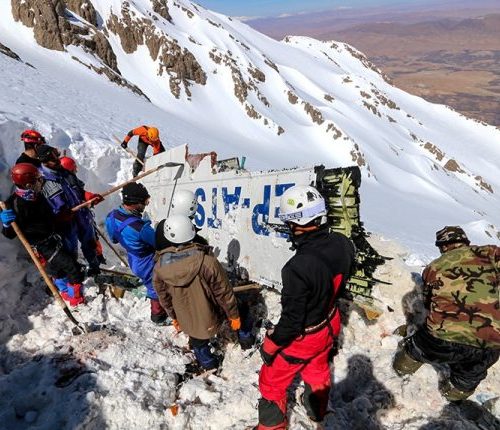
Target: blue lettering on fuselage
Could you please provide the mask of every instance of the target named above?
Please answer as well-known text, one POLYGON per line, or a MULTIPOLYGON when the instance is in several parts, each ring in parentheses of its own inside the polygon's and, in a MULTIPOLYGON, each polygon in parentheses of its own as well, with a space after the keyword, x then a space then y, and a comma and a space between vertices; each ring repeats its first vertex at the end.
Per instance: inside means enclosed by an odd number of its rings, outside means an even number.
MULTIPOLYGON (((224 213, 226 216, 230 211, 239 207, 242 209, 252 209, 251 219, 252 223, 252 229, 255 234, 268 236, 272 230, 268 226, 270 214, 277 218, 279 214, 279 207, 274 207, 272 213, 270 209, 271 197, 281 197, 286 190, 294 185, 294 183, 286 183, 284 184, 276 184, 274 188, 270 185, 264 185, 262 201, 252 207, 250 198, 241 198, 242 187, 238 186, 234 187, 234 191, 226 187, 221 187, 221 196, 224 213)), ((217 217, 218 211, 218 188, 211 188, 211 194, 212 198, 210 202, 211 212, 211 216, 207 216, 205 206, 207 202, 206 193, 203 188, 198 188, 195 192, 198 202, 197 212, 195 216, 195 223, 200 229, 207 221, 207 227, 218 229, 222 227, 222 219, 217 217)), ((278 234, 281 236, 286 237, 286 235, 278 234)))

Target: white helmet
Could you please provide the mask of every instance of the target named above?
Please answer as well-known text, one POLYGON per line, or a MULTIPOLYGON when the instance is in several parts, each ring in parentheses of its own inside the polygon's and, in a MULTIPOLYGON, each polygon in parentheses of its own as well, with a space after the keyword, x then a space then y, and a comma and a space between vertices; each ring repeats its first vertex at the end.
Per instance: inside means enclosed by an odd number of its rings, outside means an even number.
POLYGON ((319 217, 325 217, 322 223, 326 222, 326 213, 325 201, 318 190, 311 186, 295 185, 285 191, 280 200, 280 208, 279 217, 282 222, 292 222, 301 225, 305 225, 319 217))
POLYGON ((171 215, 175 215, 179 214, 188 216, 189 217, 193 217, 197 210, 198 204, 197 199, 195 195, 192 191, 188 190, 177 190, 172 199, 170 213, 171 215))
POLYGON ((163 229, 164 237, 169 241, 176 244, 182 244, 190 241, 194 238, 196 234, 195 227, 192 221, 188 216, 184 215, 171 215, 165 221, 163 229))

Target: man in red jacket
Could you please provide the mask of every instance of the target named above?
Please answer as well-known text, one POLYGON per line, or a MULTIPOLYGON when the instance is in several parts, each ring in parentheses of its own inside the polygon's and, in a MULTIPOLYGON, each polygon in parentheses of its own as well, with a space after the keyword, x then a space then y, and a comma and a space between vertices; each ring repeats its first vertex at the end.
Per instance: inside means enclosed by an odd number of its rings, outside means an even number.
POLYGON ((286 391, 297 373, 301 375, 305 386, 303 402, 309 417, 316 422, 322 421, 326 413, 331 382, 329 363, 335 339, 340 331, 340 314, 337 305, 337 298, 344 288, 354 261, 354 247, 348 238, 339 233, 330 233, 327 224, 325 200, 315 188, 308 186, 293 186, 284 193, 280 202, 280 219, 288 225, 297 251, 282 269, 282 313, 276 326, 267 332, 260 352, 264 362, 259 375, 259 387, 262 397, 259 402, 259 419, 258 430, 286 429, 286 391))

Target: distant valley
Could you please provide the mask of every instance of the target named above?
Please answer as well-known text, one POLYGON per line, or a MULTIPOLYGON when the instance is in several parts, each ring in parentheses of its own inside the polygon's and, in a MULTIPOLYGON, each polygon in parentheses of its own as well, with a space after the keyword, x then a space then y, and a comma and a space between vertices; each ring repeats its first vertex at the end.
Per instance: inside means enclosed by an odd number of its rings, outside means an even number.
POLYGON ((334 40, 347 42, 363 52, 390 77, 397 87, 431 101, 448 105, 467 116, 500 127, 500 4, 497 13, 492 9, 449 9, 432 12, 416 11, 404 13, 388 10, 386 22, 382 13, 365 13, 357 16, 352 12, 315 14, 285 18, 250 21, 249 24, 278 39, 285 34, 301 34, 324 40, 334 40))

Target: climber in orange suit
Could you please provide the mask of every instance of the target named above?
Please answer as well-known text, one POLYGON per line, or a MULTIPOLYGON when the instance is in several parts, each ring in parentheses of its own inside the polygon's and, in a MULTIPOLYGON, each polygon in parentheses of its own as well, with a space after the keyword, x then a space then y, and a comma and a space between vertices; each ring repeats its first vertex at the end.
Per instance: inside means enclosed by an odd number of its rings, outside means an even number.
MULTIPOLYGON (((165 151, 165 149, 159 137, 159 128, 143 125, 128 132, 120 146, 126 149, 130 140, 134 135, 139 137, 138 143, 137 158, 143 162, 148 146, 153 147, 153 156, 165 151)), ((143 167, 140 162, 136 160, 133 166, 133 177, 137 176, 143 167)))

